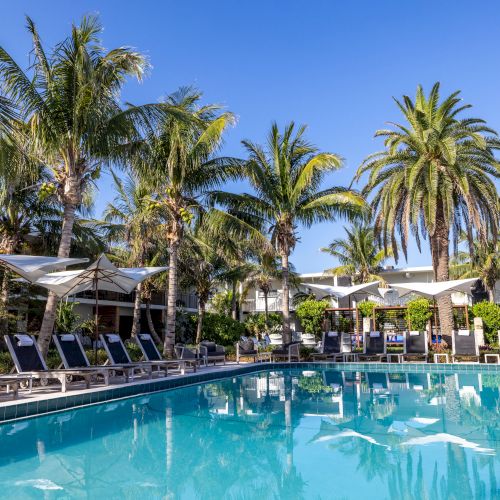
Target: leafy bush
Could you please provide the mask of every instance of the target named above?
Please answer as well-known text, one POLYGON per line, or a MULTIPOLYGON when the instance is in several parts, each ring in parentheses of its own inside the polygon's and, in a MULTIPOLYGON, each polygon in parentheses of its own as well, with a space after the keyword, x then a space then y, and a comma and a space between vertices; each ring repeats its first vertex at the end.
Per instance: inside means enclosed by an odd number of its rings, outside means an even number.
POLYGON ((268 313, 268 320, 266 327, 265 314, 263 313, 257 313, 251 314, 245 319, 245 325, 248 331, 252 335, 263 335, 266 331, 274 329, 281 326, 282 322, 282 318, 280 314, 276 313, 268 313))
MULTIPOLYGON (((246 329, 244 324, 234 320, 228 316, 212 313, 206 313, 203 321, 202 334, 202 340, 206 340, 215 342, 221 345, 231 345, 238 341, 240 337, 246 333, 246 329)), ((193 324, 196 329, 197 315, 191 315, 190 320, 193 324)))
POLYGON ((484 325, 485 341, 489 344, 498 342, 497 332, 500 330, 500 305, 484 301, 485 302, 480 302, 472 306, 472 312, 475 317, 481 317, 483 321, 484 325))
POLYGON ((363 318, 366 317, 372 317, 373 313, 373 309, 378 305, 375 302, 371 301, 362 301, 364 302, 360 302, 357 306, 360 313, 363 318))
POLYGON ((231 315, 232 291, 223 291, 214 295, 210 301, 210 305, 214 313, 229 316, 231 315))
POLYGON ((308 300, 299 304, 296 309, 296 314, 300 321, 305 333, 312 334, 319 336, 322 331, 322 324, 324 320, 325 309, 329 306, 329 301, 322 301, 308 300))
POLYGON ((76 331, 81 325, 81 317, 75 312, 74 307, 79 304, 76 302, 72 302, 60 301, 57 306, 55 324, 56 331, 59 333, 72 333, 76 331))
POLYGON ((409 327, 413 330, 417 330, 421 331, 425 330, 427 323, 432 316, 432 312, 430 308, 430 303, 428 299, 422 298, 418 298, 408 302, 407 307, 406 314, 406 318, 409 323, 409 327))

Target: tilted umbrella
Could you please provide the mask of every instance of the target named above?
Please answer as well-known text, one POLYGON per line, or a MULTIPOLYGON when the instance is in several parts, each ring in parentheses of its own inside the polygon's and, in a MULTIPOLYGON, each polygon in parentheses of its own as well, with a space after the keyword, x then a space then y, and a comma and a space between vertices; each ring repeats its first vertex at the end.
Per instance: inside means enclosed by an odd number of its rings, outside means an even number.
MULTIPOLYGON (((395 289, 399 293, 400 297, 413 293, 420 295, 434 301, 439 298, 450 295, 453 293, 464 293, 471 296, 471 286, 480 278, 468 278, 470 279, 455 280, 451 280, 427 283, 428 282, 414 282, 408 283, 390 284, 391 288, 395 289)), ((466 308, 467 323, 468 321, 468 313, 466 308)))
POLYGON ((318 291, 325 296, 330 295, 339 298, 343 298, 351 296, 370 295, 381 297, 378 286, 380 282, 375 280, 374 282, 356 285, 347 286, 324 285, 309 283, 300 283, 302 285, 318 291))
POLYGON ((85 291, 95 291, 95 335, 96 339, 95 350, 95 358, 97 354, 98 324, 98 294, 99 290, 113 291, 126 294, 131 293, 138 284, 147 278, 153 275, 168 269, 168 267, 120 268, 117 268, 103 253, 99 258, 86 269, 77 271, 66 271, 47 274, 37 280, 35 284, 39 285, 53 291, 60 297, 76 294, 85 291))
POLYGON ((27 255, 0 255, 0 263, 32 283, 46 274, 57 269, 65 268, 69 265, 84 263, 88 262, 88 258, 65 258, 27 255))

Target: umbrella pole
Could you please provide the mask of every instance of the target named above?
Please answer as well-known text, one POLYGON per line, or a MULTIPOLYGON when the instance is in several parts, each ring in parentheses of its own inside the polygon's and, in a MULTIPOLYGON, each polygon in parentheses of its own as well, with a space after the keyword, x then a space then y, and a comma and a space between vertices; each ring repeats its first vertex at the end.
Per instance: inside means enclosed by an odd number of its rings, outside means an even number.
MULTIPOLYGON (((97 365, 97 353, 98 331, 98 306, 99 302, 98 295, 98 281, 97 276, 94 279, 95 295, 96 302, 95 305, 95 331, 94 352, 94 365, 97 365)), ((97 271, 96 270, 96 275, 97 275, 97 271)))

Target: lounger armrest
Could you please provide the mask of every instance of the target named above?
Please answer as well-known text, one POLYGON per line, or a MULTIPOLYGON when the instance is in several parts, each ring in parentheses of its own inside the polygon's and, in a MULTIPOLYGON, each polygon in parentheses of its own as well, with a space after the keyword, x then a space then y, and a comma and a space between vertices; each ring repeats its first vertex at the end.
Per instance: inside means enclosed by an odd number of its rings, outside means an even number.
POLYGON ((225 354, 225 347, 221 345, 216 345, 216 352, 221 354, 225 354))

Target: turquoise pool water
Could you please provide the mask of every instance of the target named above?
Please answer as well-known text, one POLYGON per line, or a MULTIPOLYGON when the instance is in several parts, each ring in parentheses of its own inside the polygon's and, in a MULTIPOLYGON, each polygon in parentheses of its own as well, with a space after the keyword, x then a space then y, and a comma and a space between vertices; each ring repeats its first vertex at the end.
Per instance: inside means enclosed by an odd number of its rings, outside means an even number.
POLYGON ((293 371, 263 372, 26 420, 0 426, 0 490, 2 498, 106 498, 301 499, 397 498, 401 499, 500 498, 500 471, 499 374, 370 373, 331 371, 293 371))

